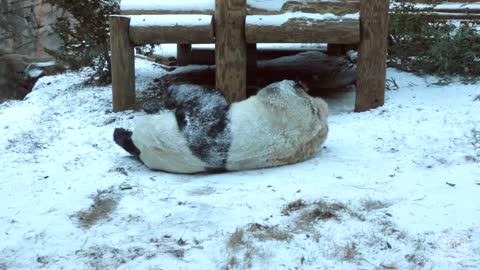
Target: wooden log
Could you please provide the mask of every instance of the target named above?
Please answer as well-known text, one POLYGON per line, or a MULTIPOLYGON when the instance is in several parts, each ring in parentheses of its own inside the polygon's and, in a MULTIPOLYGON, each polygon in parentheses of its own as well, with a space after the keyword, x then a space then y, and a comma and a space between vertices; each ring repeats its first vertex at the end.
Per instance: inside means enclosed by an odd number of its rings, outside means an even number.
POLYGON ((177 65, 180 66, 184 66, 188 65, 192 63, 192 48, 191 44, 177 44, 177 65))
POLYGON ((203 43, 214 43, 212 20, 212 15, 196 15, 161 15, 139 16, 131 16, 132 21, 130 25, 129 34, 131 42, 135 45, 170 43, 184 44, 203 43))
POLYGON ((360 24, 358 19, 317 20, 308 18, 296 18, 290 19, 281 25, 275 25, 258 22, 268 20, 267 16, 281 16, 279 15, 271 15, 261 16, 260 15, 253 17, 247 15, 246 26, 246 39, 248 43, 323 43, 346 44, 352 44, 360 42, 360 24))
POLYGON ((361 112, 384 105, 385 88, 386 66, 388 26, 388 18, 389 0, 378 0, 376 1, 361 1, 360 16, 361 30, 360 28, 361 38, 359 49, 358 69, 357 80, 357 87, 355 107, 355 112, 361 112))
POLYGON ((255 5, 247 5, 247 15, 254 15, 277 14, 282 14, 286 12, 298 12, 313 13, 320 14, 329 13, 337 15, 342 15, 355 13, 359 12, 360 6, 360 1, 358 0, 328 1, 300 1, 296 0, 294 1, 288 1, 283 4, 281 8, 276 10, 268 9, 264 9, 260 7, 256 7, 255 5))
POLYGON ((135 91, 135 77, 134 54, 134 48, 130 41, 128 33, 130 18, 121 16, 110 16, 110 41, 111 45, 112 87, 112 93, 113 111, 116 112, 122 111, 130 109, 134 109, 136 100, 135 91))
POLYGON ((246 0, 216 0, 215 5, 215 18, 216 48, 215 52, 216 74, 216 87, 224 93, 228 101, 233 102, 239 101, 246 98, 246 83, 247 77, 246 73, 247 67, 247 44, 245 40, 245 15, 246 11, 245 4, 246 0))
POLYGON ((122 15, 151 15, 182 14, 194 14, 213 15, 215 10, 211 9, 197 9, 191 8, 193 9, 180 9, 176 10, 162 9, 133 9, 121 10, 120 13, 122 15))

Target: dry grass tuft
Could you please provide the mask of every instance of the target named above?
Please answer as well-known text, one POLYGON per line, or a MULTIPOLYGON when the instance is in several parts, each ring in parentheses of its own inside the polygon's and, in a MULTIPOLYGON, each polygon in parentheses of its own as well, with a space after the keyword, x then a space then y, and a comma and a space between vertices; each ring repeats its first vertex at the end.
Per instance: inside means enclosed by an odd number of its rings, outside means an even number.
POLYGON ((387 208, 392 205, 391 204, 391 203, 379 201, 380 200, 366 199, 361 201, 362 209, 363 210, 367 211, 371 211, 380 209, 387 208))
POLYGON ((339 220, 339 215, 338 217, 337 212, 341 211, 346 209, 346 207, 343 203, 335 202, 331 203, 321 200, 314 203, 315 207, 312 210, 306 211, 303 213, 300 220, 304 223, 313 223, 319 220, 323 220, 332 219, 339 220))
POLYGON ((227 270, 237 268, 240 264, 239 260, 234 256, 232 256, 228 261, 228 262, 225 268, 223 269, 227 270))
POLYGON ((240 246, 246 243, 244 237, 245 233, 243 229, 239 228, 237 228, 234 233, 230 236, 227 242, 227 246, 232 249, 238 248, 240 246))
POLYGON ((351 243, 347 243, 345 246, 341 246, 337 247, 336 252, 339 255, 342 260, 351 262, 352 261, 360 254, 357 244, 354 242, 350 242, 351 243))
POLYGON ((89 228, 101 220, 106 219, 116 208, 118 204, 118 200, 111 196, 111 190, 107 191, 98 191, 93 197, 93 204, 85 211, 80 211, 75 215, 78 219, 81 226, 85 228, 89 228))
POLYGON ((290 215, 290 212, 296 211, 304 208, 308 205, 307 204, 304 200, 298 199, 298 200, 291 202, 281 211, 281 214, 286 215, 290 215))
POLYGON ((278 225, 272 226, 267 226, 256 223, 251 223, 246 231, 250 232, 256 238, 262 241, 274 240, 279 241, 286 241, 291 239, 292 237, 291 233, 288 232, 279 228, 278 225))

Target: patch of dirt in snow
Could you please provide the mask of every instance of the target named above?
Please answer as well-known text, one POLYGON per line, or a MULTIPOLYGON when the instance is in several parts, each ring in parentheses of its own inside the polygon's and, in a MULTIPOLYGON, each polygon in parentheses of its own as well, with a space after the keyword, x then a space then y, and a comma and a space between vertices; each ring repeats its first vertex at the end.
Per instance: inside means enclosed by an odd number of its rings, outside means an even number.
POLYGON ((88 229, 89 228, 100 221, 107 219, 109 216, 117 207, 119 198, 113 194, 113 188, 107 190, 98 190, 96 194, 92 196, 93 204, 86 210, 80 211, 73 216, 77 218, 81 226, 88 229))

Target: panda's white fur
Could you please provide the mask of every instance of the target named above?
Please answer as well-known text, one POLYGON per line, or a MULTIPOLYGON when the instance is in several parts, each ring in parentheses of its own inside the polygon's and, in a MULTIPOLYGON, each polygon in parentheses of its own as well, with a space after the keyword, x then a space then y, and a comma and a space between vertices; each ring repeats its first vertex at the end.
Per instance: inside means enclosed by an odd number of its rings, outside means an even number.
POLYGON ((154 115, 146 115, 139 120, 133 132, 132 139, 135 145, 140 151, 140 158, 145 165, 151 169, 182 173, 193 173, 205 171, 208 164, 193 155, 185 138, 178 128, 177 121, 174 115, 171 111, 162 111, 158 114, 154 115))
MULTIPOLYGON (((228 108, 225 132, 229 136, 219 136, 228 139, 229 150, 226 156, 225 170, 233 171, 278 166, 298 162, 309 158, 314 155, 327 137, 328 129, 327 123, 328 109, 326 102, 319 98, 311 97, 295 82, 285 80, 270 85, 259 91, 258 94, 243 101, 231 104, 228 108)), ((146 166, 152 169, 181 173, 193 173, 207 171, 210 166, 208 160, 204 160, 193 154, 188 141, 179 127, 175 112, 171 110, 163 110, 156 114, 143 116, 138 122, 133 132, 132 139, 134 144, 140 152, 140 158, 146 166)))
POLYGON ((227 161, 227 170, 241 170, 276 166, 298 162, 310 158, 325 140, 328 132, 327 120, 328 112, 328 104, 321 99, 309 96, 292 81, 282 81, 270 85, 263 89, 255 96, 241 102, 232 104, 229 113, 230 124, 232 135, 232 142, 227 161))

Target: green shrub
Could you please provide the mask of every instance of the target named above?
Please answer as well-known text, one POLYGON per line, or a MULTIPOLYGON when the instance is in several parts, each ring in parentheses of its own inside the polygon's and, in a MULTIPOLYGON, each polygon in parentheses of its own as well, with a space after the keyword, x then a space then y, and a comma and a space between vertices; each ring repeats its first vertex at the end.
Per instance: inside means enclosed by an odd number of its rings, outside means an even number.
POLYGON ((389 65, 404 70, 421 74, 428 74, 437 75, 447 79, 452 76, 461 76, 464 82, 477 81, 480 76, 480 31, 476 28, 479 23, 474 21, 464 22, 457 22, 436 18, 423 14, 416 13, 417 10, 412 2, 404 2, 392 10, 392 14, 389 25, 390 39, 389 54, 389 65))
POLYGON ((107 84, 111 82, 111 66, 109 52, 110 48, 109 41, 109 15, 118 13, 118 8, 112 4, 110 0, 81 0, 77 1, 63 0, 45 0, 49 3, 56 7, 66 11, 66 15, 58 19, 53 28, 63 42, 62 46, 59 51, 50 51, 48 52, 69 66, 71 69, 76 70, 85 67, 91 67, 93 70, 90 81, 99 84, 107 84))

